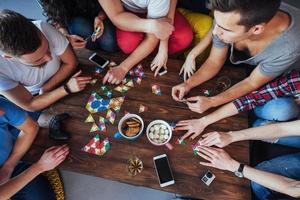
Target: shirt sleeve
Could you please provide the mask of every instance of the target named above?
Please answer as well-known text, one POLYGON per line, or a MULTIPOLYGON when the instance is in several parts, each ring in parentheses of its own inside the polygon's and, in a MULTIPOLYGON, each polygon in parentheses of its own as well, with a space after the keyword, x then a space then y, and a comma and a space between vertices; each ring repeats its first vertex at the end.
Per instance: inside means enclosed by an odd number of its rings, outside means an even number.
POLYGON ((150 0, 147 9, 147 18, 154 18, 152 19, 164 17, 168 14, 170 6, 170 0, 160 0, 162 1, 154 0, 150 0))
POLYGON ((69 43, 66 37, 52 26, 49 24, 45 22, 41 22, 41 27, 48 40, 48 41, 52 47, 55 54, 59 56, 63 54, 68 46, 69 43))
POLYGON ((0 91, 5 91, 15 88, 18 84, 19 83, 15 81, 8 78, 1 74, 0 75, 0 91))
POLYGON ((263 75, 276 77, 286 72, 292 65, 296 63, 300 55, 284 55, 267 62, 266 62, 259 64, 259 67, 260 71, 263 75))
POLYGON ((256 106, 260 106, 263 105, 270 100, 273 99, 283 96, 292 96, 297 98, 298 92, 297 92, 300 87, 300 71, 296 70, 295 70, 290 73, 286 75, 282 76, 271 82, 266 85, 258 90, 252 92, 245 96, 239 98, 233 101, 234 106, 235 106, 239 113, 240 112, 241 112, 254 109, 256 106))
POLYGON ((5 119, 7 120, 7 123, 13 126, 19 126, 23 124, 28 116, 27 112, 22 109, 11 102, 3 98, 1 98, 0 103, 1 101, 1 105, 4 110, 5 114, 4 112, 5 119))

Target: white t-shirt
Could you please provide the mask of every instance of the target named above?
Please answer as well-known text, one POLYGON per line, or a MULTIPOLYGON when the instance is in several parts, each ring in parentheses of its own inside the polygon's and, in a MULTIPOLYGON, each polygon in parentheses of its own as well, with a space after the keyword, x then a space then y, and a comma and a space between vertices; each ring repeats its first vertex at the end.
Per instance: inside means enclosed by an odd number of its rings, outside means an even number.
POLYGON ((69 43, 67 39, 51 25, 45 22, 39 21, 35 21, 33 22, 44 35, 48 41, 49 45, 49 49, 51 53, 52 60, 48 62, 42 67, 34 67, 22 64, 14 59, 8 59, 0 55, 0 91, 6 91, 15 88, 19 84, 23 85, 31 94, 37 94, 40 90, 44 83, 48 81, 59 69, 61 65, 61 59, 58 57, 64 53, 69 43))
POLYGON ((138 13, 147 13, 147 18, 151 18, 156 19, 154 18, 159 18, 163 17, 167 15, 170 7, 170 0, 121 0, 125 8, 133 12, 138 13))

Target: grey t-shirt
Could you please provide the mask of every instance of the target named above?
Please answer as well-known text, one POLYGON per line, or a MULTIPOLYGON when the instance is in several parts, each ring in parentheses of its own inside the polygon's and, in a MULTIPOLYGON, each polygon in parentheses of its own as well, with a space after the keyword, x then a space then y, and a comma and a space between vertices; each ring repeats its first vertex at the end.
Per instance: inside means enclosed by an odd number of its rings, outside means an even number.
POLYGON ((282 3, 279 9, 289 14, 291 21, 290 26, 269 44, 263 51, 252 57, 248 58, 243 58, 239 55, 238 51, 234 49, 233 44, 227 44, 222 41, 215 35, 213 35, 213 43, 214 47, 221 48, 226 47, 230 45, 230 61, 234 64, 240 64, 242 63, 251 65, 258 66, 262 74, 275 77, 296 68, 300 68, 300 9, 294 7, 284 3, 282 3))

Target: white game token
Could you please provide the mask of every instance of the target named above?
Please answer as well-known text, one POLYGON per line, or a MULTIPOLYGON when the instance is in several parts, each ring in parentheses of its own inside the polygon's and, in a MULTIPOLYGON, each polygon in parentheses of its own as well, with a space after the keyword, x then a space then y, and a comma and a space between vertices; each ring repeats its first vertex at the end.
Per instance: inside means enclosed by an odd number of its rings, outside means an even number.
POLYGON ((151 133, 152 132, 154 131, 154 127, 152 126, 150 129, 151 133))
POLYGON ((165 134, 169 135, 169 132, 166 128, 165 133, 165 134))
POLYGON ((164 139, 167 140, 169 137, 169 135, 164 135, 164 139))
POLYGON ((155 133, 151 132, 149 134, 150 139, 153 139, 154 138, 154 134, 155 133))
POLYGON ((161 128, 165 130, 166 129, 168 128, 164 125, 161 125, 161 128))
POLYGON ((164 140, 164 135, 160 135, 160 138, 159 138, 161 141, 164 140))
POLYGON ((154 125, 154 129, 157 130, 159 130, 159 125, 154 125))
POLYGON ((165 131, 162 129, 160 129, 160 134, 163 135, 165 134, 165 131))

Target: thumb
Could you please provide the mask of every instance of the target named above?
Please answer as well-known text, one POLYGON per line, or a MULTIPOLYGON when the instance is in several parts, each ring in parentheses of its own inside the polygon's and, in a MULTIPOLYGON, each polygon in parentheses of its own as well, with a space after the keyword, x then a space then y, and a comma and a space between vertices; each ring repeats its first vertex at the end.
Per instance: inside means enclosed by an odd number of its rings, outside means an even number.
POLYGON ((78 77, 82 72, 80 69, 77 73, 72 76, 72 78, 78 77))
POLYGON ((186 99, 189 101, 198 101, 199 97, 197 96, 193 96, 195 97, 190 97, 186 99))

